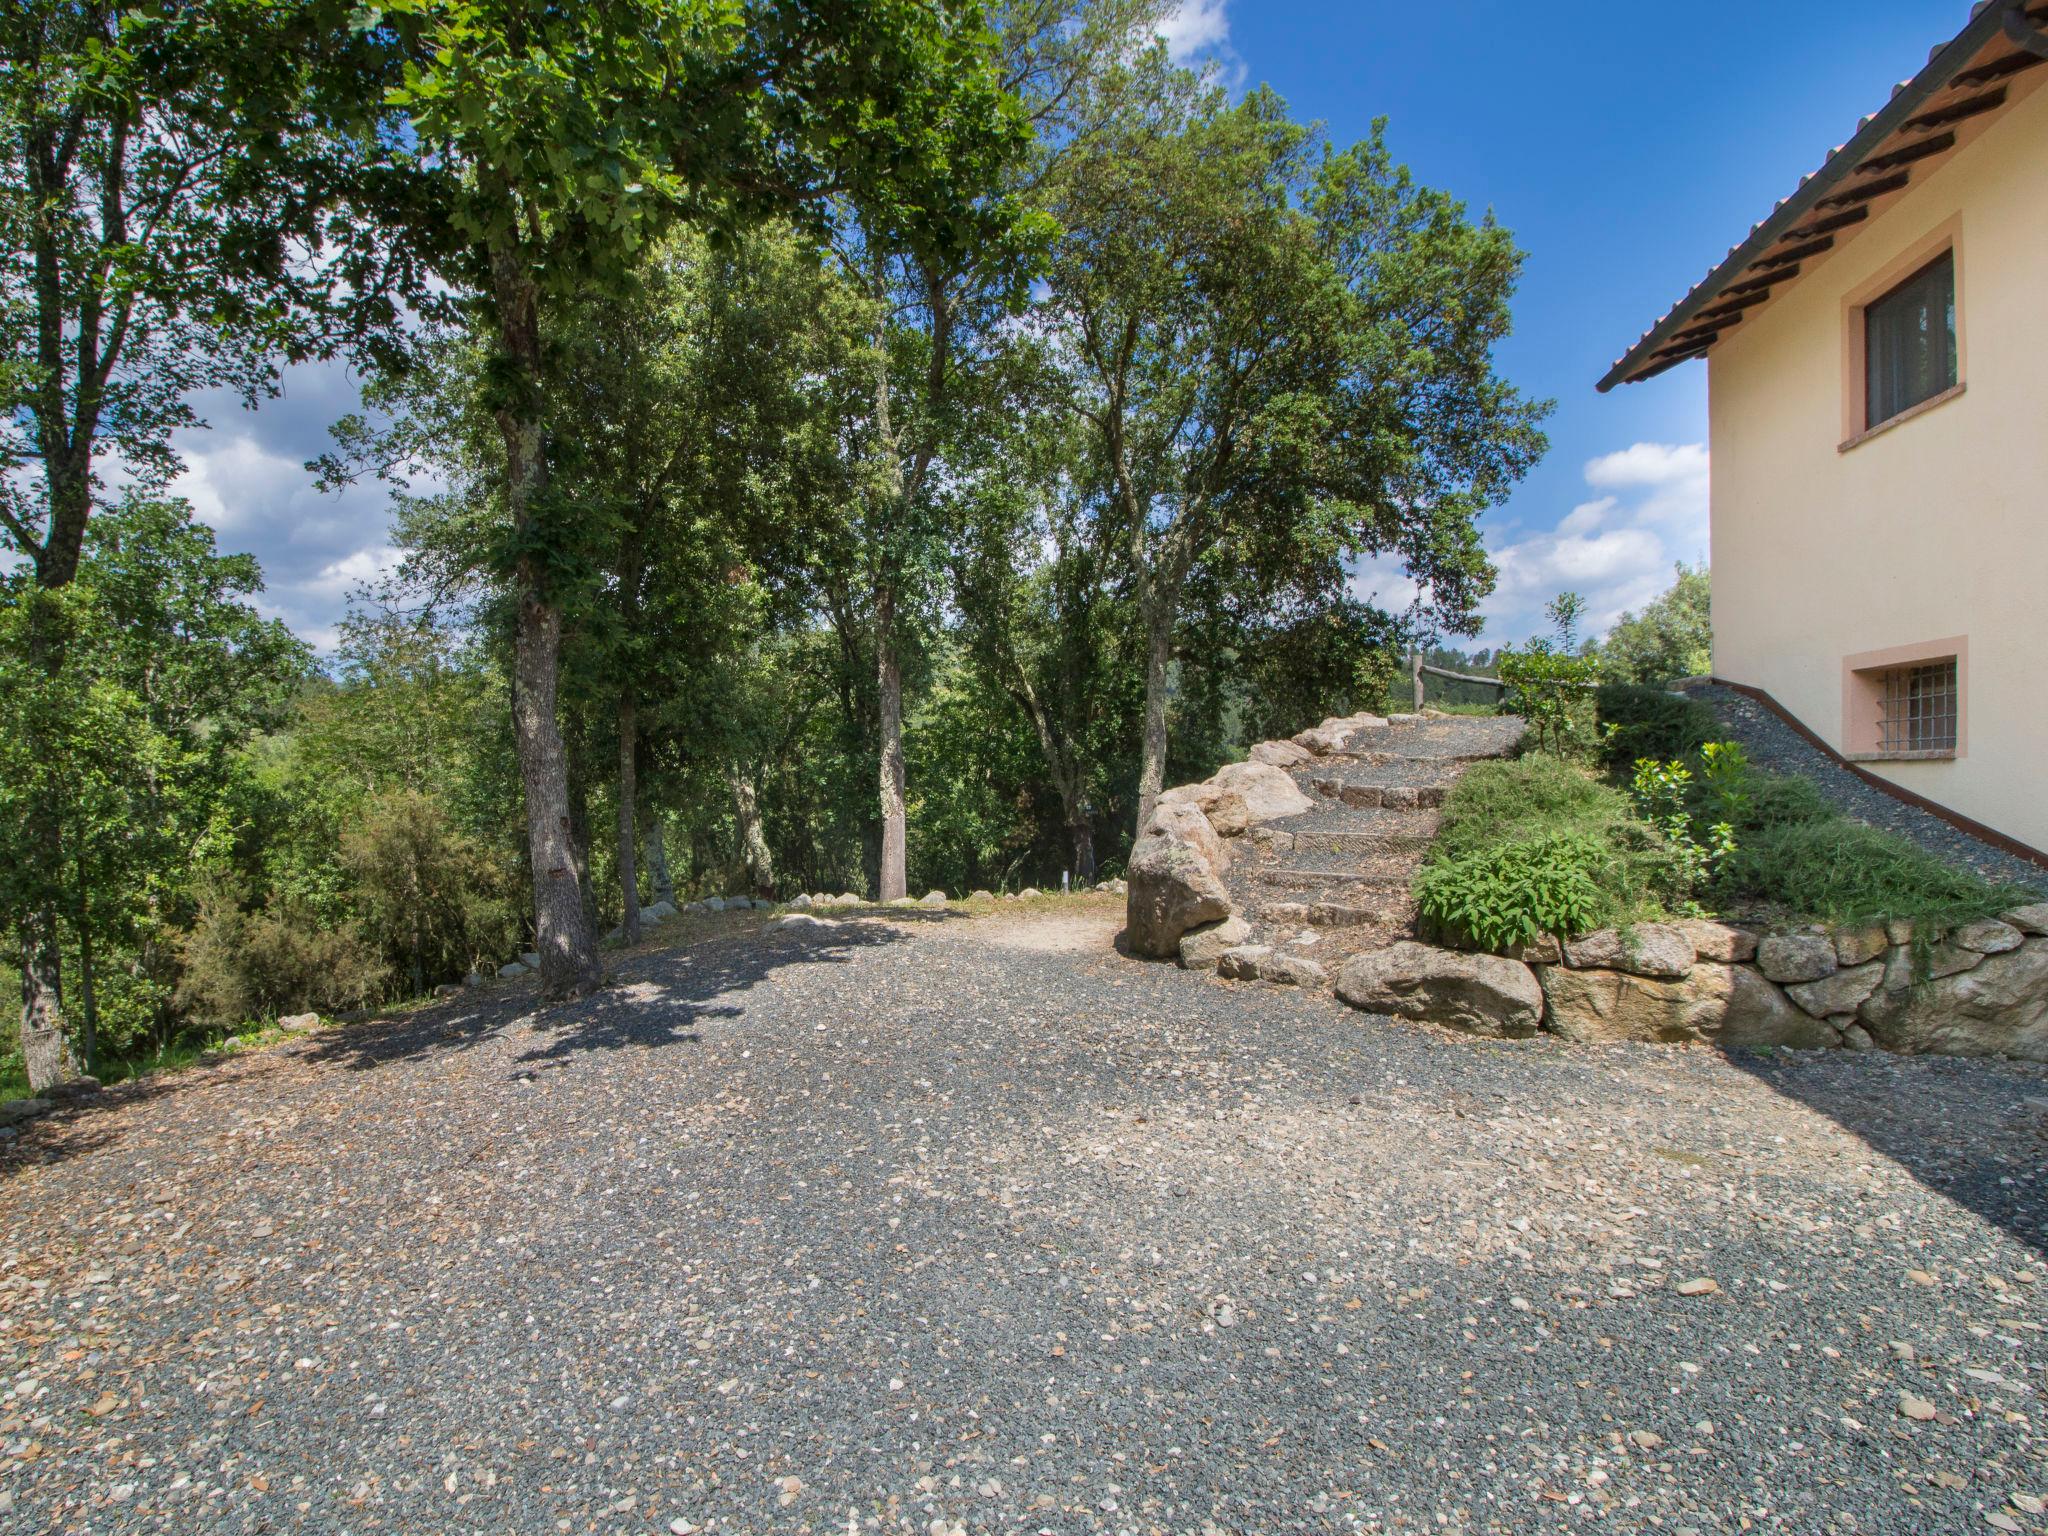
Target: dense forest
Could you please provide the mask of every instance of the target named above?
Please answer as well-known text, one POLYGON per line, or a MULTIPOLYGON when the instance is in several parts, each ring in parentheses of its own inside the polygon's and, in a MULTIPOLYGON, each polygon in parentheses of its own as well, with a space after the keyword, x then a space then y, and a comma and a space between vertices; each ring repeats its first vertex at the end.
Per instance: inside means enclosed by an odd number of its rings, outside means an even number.
POLYGON ((25 998, 19 1033, 0 1033, 0 1068, 44 1082, 288 1009, 344 1010, 403 998, 531 948, 554 998, 601 982, 601 934, 636 935, 640 905, 671 894, 1007 888, 1114 873, 1162 785, 1202 775, 1253 740, 1406 691, 1402 655, 1471 635, 1493 578, 1475 526, 1542 454, 1545 411, 1494 370, 1522 258, 1508 230, 1409 176, 1380 137, 1334 144, 1266 89, 1240 95, 1167 59, 1153 0, 609 6, 242 0, 125 5, 23 0, 1 17, 0 518, 10 556, 0 586, 0 933, 25 998), (263 576, 176 500, 174 440, 207 390, 264 400, 287 364, 326 357, 360 369, 364 400, 309 475, 388 488, 399 573, 358 593, 337 651, 321 656, 257 612, 263 576), (1353 580, 1369 556, 1397 561, 1423 596, 1391 612, 1353 580))

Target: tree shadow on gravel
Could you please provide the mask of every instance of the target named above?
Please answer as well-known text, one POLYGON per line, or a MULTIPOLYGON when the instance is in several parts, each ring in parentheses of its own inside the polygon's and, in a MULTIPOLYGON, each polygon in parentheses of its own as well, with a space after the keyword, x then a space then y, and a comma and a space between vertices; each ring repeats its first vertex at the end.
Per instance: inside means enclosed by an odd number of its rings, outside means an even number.
POLYGON ((2048 1255, 2048 1069, 2024 1063, 1949 1057, 1906 1057, 1880 1053, 1787 1053, 1729 1050, 1724 1059, 1785 1097, 1829 1118, 1932 1191, 1956 1202, 2044 1257, 2048 1255))
POLYGON ((703 1023, 736 1017, 745 1010, 741 995, 787 965, 846 964, 854 952, 907 942, 904 935, 881 923, 845 922, 826 932, 764 929, 688 939, 672 948, 635 950, 608 954, 609 984, 592 997, 560 1005, 542 1005, 532 984, 523 982, 507 992, 324 1033, 310 1041, 307 1059, 364 1072, 473 1049, 515 1024, 530 1024, 532 1045, 515 1058, 522 1063, 558 1062, 587 1052, 694 1044, 703 1023))

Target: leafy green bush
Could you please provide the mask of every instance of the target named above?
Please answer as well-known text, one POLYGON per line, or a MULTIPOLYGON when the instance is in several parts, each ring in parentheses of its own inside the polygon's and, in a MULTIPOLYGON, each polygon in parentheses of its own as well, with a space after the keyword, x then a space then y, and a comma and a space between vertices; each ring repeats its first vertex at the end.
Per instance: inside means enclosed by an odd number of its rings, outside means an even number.
POLYGON ((1604 925, 1615 904, 1601 881, 1614 856, 1596 837, 1568 832, 1497 845, 1424 867, 1413 888, 1423 920, 1430 929, 1498 953, 1535 941, 1545 933, 1575 935, 1604 925))
POLYGON ((361 1007, 380 996, 389 976, 384 960, 349 926, 323 926, 306 914, 273 902, 257 912, 245 911, 232 889, 218 884, 203 895, 198 920, 183 944, 184 975, 177 993, 177 1004, 199 1023, 216 1028, 237 1028, 250 1022, 297 1011, 339 1012, 361 1007))
POLYGON ((1716 739, 1722 730, 1717 716, 1705 704, 1658 688, 1608 683, 1595 692, 1595 704, 1600 730, 1600 760, 1609 768, 1628 769, 1641 759, 1682 760, 1716 739))
POLYGON ((1496 671, 1504 686, 1501 708, 1526 720, 1540 750, 1558 754, 1569 753, 1581 745, 1585 733, 1587 696, 1597 668, 1590 658, 1554 648, 1548 641, 1534 640, 1521 650, 1503 646, 1496 655, 1496 671))
POLYGON ((474 840, 464 835, 435 798, 401 789, 373 799, 341 840, 341 862, 353 880, 351 895, 366 933, 416 994, 435 981, 456 979, 474 966, 516 948, 521 934, 520 902, 515 871, 493 858, 474 840))
POLYGON ((1443 935, 1495 951, 1514 947, 1547 932, 1569 937, 1598 928, 1660 916, 1684 892, 1677 861, 1656 830, 1637 817, 1626 794, 1574 765, 1548 754, 1532 754, 1516 760, 1477 764, 1459 781, 1446 802, 1441 831, 1413 888, 1426 926, 1443 935))

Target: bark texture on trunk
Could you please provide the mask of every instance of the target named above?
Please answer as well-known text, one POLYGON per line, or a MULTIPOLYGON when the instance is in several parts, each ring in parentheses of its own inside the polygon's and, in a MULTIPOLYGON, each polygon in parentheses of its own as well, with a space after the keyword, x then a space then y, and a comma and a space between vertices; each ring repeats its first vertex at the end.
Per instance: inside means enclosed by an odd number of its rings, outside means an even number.
MULTIPOLYGON (((59 923, 56 899, 48 898, 21 923, 22 985, 21 1046, 32 1093, 75 1077, 76 1067, 66 1029, 59 923)), ((65 650, 54 603, 31 593, 32 610, 29 631, 30 663, 54 677, 63 664, 65 650)), ((46 881, 56 881, 64 867, 61 809, 46 789, 29 814, 46 881)), ((56 582, 39 569, 39 585, 46 589, 70 581, 76 559, 56 582)))
POLYGON ((1074 877, 1077 884, 1092 884, 1096 877, 1097 865, 1093 842, 1092 824, 1090 818, 1077 806, 1068 808, 1068 827, 1073 849, 1074 877))
POLYGON ((77 1075, 64 1025, 58 943, 54 914, 46 912, 33 915, 22 924, 22 1012, 19 1041, 32 1094, 77 1075))
POLYGON ((885 903, 907 895, 906 779, 902 737, 902 685, 894 633, 895 593, 885 586, 876 596, 876 640, 880 730, 880 768, 881 848, 877 898, 885 903))
POLYGON ((647 862, 655 901, 675 904, 675 890, 666 855, 664 825, 659 812, 650 815, 646 841, 647 862))
POLYGON ((774 896, 775 882, 772 854, 767 841, 759 812, 756 788, 748 774, 735 764, 728 767, 728 780, 742 840, 742 853, 751 895, 766 898, 774 896))
POLYGON ((529 592, 521 596, 515 650, 520 702, 515 725, 531 857, 537 951, 541 961, 541 991, 550 1000, 585 996, 600 983, 597 956, 587 920, 572 831, 566 752, 557 726, 556 699, 561 622, 556 609, 529 592))
MULTIPOLYGON (((540 560, 528 553, 516 565, 515 669, 516 677, 515 742, 525 799, 542 995, 551 1000, 574 998, 595 990, 602 980, 597 951, 580 881, 572 828, 567 755, 559 729, 557 700, 562 616, 547 594, 540 560)), ((507 504, 516 531, 530 532, 548 477, 539 412, 541 342, 538 289, 522 251, 502 244, 492 251, 492 277, 501 341, 517 375, 518 396, 496 414, 507 457, 507 504)))
POLYGON ((1137 832, 1142 836, 1163 791, 1167 748, 1167 690, 1174 618, 1171 608, 1163 602, 1156 601, 1145 606, 1147 637, 1144 716, 1137 832))
POLYGON ((621 934, 627 944, 637 944, 641 933, 640 911, 637 893, 637 785, 636 778, 637 704, 629 688, 622 696, 618 708, 618 839, 617 860, 623 903, 621 934))

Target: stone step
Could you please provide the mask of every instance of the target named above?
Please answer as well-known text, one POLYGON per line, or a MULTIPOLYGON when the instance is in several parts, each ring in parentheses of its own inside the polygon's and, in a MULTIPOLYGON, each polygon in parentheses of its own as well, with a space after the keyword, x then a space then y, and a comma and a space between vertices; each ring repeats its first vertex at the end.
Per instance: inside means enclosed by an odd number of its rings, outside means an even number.
POLYGON ((1260 907, 1258 914, 1260 920, 1278 926, 1307 926, 1326 928, 1365 926, 1396 914, 1391 909, 1324 900, 1311 903, 1280 902, 1260 907))
POLYGON ((1309 853, 1365 856, 1420 851, 1427 848, 1437 830, 1434 821, 1423 822, 1418 816, 1418 826, 1412 831, 1341 832, 1298 832, 1294 834, 1296 852, 1309 853))
POLYGON ((1369 892, 1407 893, 1409 880, 1405 874, 1396 877, 1381 873, 1353 870, 1320 870, 1277 867, 1257 871, 1253 878, 1261 884, 1278 889, 1291 889, 1311 891, 1348 888, 1369 892))
POLYGON ((1321 776, 1310 779, 1309 787, 1316 794, 1354 808, 1406 811, 1435 809, 1441 807, 1448 789, 1447 785, 1370 785, 1349 783, 1333 777, 1321 776))

